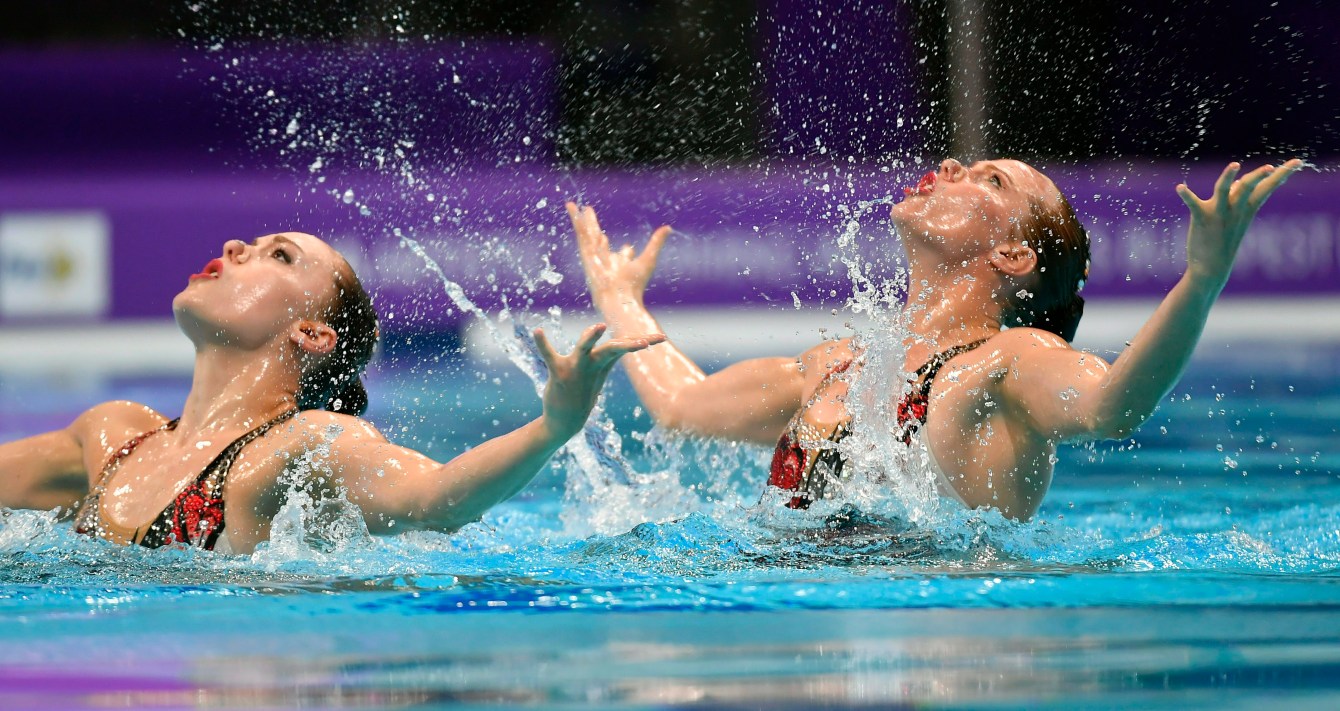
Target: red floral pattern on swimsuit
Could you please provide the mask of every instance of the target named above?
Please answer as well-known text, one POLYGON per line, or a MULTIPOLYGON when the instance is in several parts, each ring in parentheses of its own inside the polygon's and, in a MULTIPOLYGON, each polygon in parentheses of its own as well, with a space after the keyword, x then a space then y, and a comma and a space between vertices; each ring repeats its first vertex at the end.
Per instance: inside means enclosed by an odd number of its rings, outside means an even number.
POLYGON ((171 529, 167 537, 167 543, 180 543, 191 545, 198 541, 204 542, 207 548, 212 549, 224 525, 224 502, 221 496, 213 495, 205 482, 196 482, 180 493, 172 505, 171 529))

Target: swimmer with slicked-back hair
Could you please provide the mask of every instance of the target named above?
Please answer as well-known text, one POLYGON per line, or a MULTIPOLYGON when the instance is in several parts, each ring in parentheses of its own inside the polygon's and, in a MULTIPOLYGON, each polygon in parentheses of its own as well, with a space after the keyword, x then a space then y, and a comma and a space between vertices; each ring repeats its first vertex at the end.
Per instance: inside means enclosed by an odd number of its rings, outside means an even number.
MULTIPOLYGON (((1080 292, 1089 267, 1089 238, 1066 199, 1051 180, 1027 164, 1012 160, 987 160, 964 166, 951 158, 912 187, 890 213, 908 258, 910 288, 906 314, 906 389, 886 394, 897 420, 896 439, 922 450, 942 495, 969 508, 993 508, 1013 519, 1033 518, 1051 484, 1057 445, 1066 440, 1124 438, 1141 425, 1182 376, 1213 305, 1228 279, 1241 241, 1263 202, 1303 165, 1297 160, 1262 166, 1240 177, 1238 163, 1228 165, 1205 200, 1183 184, 1175 189, 1190 211, 1185 274, 1113 364, 1069 345, 1084 310, 1080 292)), ((775 446, 768 484, 787 491, 787 505, 800 509, 822 497, 847 463, 834 445, 863 423, 853 421, 845 403, 850 383, 862 367, 862 355, 849 339, 823 343, 797 356, 742 361, 709 375, 670 342, 624 359, 625 367, 644 405, 658 425, 674 431, 775 446)), ((658 228, 641 254, 628 247, 613 251, 592 207, 567 204, 591 297, 615 336, 661 331, 642 298, 671 228, 658 228)))
POLYGON ((0 508, 76 509, 75 530, 119 543, 147 546, 181 545, 244 554, 269 537, 271 523, 295 481, 319 498, 342 490, 360 508, 371 530, 384 532, 410 527, 455 530, 522 489, 564 443, 582 429, 608 373, 619 358, 662 341, 662 334, 625 335, 599 344, 604 325, 588 327, 568 356, 556 353, 541 330, 535 331, 536 345, 550 373, 540 417, 516 430, 483 443, 444 464, 386 440, 362 415, 368 402, 360 378, 373 353, 379 332, 373 304, 344 257, 314 235, 287 231, 246 242, 230 239, 173 300, 174 315, 196 350, 192 385, 179 417, 171 419, 137 402, 115 401, 93 406, 64 429, 0 445, 0 508))

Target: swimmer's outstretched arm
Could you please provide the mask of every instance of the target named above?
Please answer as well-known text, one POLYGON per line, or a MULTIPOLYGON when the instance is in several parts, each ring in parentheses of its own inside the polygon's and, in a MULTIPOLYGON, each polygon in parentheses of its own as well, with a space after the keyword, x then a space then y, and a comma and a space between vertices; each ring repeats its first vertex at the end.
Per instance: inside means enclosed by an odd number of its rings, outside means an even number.
POLYGON ((1237 179, 1240 165, 1232 162, 1221 174, 1209 199, 1202 200, 1183 183, 1175 188, 1191 212, 1187 241, 1188 262, 1186 272, 1110 368, 1098 357, 1064 348, 1039 348, 1036 357, 1022 359, 1012 378, 1006 377, 1007 400, 1023 408, 1038 430, 1063 436, 1126 437, 1143 423, 1178 382, 1190 359, 1211 309, 1229 278, 1241 241, 1264 201, 1303 165, 1295 158, 1278 167, 1265 165, 1237 179))
POLYGON ((538 349, 549 371, 541 416, 516 430, 483 443, 442 465, 415 451, 389 443, 365 421, 349 418, 356 426, 346 428, 331 442, 330 467, 347 489, 350 500, 359 505, 372 530, 400 530, 407 526, 453 530, 480 518, 485 511, 524 488, 558 449, 581 430, 614 363, 626 354, 639 351, 665 339, 661 334, 615 339, 596 345, 605 331, 603 324, 586 329, 571 354, 558 355, 540 329, 535 332, 538 349))
POLYGON ((88 492, 87 477, 83 463, 83 449, 74 425, 68 428, 38 435, 0 445, 0 508, 49 510, 59 506, 71 507, 88 492))
MULTIPOLYGON (((774 444, 792 415, 801 405, 804 380, 797 357, 764 358, 742 361, 709 376, 670 340, 655 348, 632 354, 625 359, 625 368, 640 399, 657 424, 668 429, 702 435, 774 444)), ((575 230, 577 243, 593 304, 617 335, 663 331, 644 303, 644 294, 671 228, 663 226, 654 231, 645 249, 638 255, 630 244, 613 252, 592 207, 566 203, 575 230)))

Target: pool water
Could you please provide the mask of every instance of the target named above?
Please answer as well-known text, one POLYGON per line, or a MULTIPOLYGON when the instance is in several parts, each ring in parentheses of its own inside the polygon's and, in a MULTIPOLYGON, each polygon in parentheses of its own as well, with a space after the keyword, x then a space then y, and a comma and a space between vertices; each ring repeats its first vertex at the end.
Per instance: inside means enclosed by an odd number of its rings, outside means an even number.
MULTIPOLYGON (((768 452, 650 436, 625 381, 612 382, 606 414, 621 442, 597 426, 590 438, 597 456, 614 456, 623 473, 612 481, 594 478, 579 458, 561 457, 521 495, 455 535, 419 531, 384 537, 367 535, 354 511, 287 507, 270 542, 249 557, 119 547, 78 536, 50 512, 0 513, 0 708, 422 708, 515 705, 548 708, 1254 708, 1268 703, 1321 710, 1340 707, 1340 351, 1333 344, 1280 354, 1264 344, 1206 344, 1174 395, 1132 441, 1064 448, 1052 491, 1034 523, 1013 525, 990 514, 959 513, 926 528, 879 507, 825 506, 797 513, 760 494, 768 452)), ((394 439, 441 457, 526 420, 538 411, 530 381, 500 365, 483 370, 448 353, 389 354, 373 374, 374 420, 394 439)), ((186 379, 90 379, 75 381, 0 380, 0 440, 62 425, 79 408, 108 397, 131 397, 170 410, 185 397, 186 379)))

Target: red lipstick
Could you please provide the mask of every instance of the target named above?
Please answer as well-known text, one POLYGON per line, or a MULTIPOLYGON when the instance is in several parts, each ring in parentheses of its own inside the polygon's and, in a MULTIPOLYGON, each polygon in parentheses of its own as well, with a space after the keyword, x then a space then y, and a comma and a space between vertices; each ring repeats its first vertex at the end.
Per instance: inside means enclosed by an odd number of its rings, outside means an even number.
POLYGON ((189 277, 190 280, 205 278, 216 279, 221 275, 223 268, 223 263, 222 259, 216 258, 207 263, 204 267, 201 272, 194 274, 189 277))
POLYGON ((919 181, 915 188, 904 188, 905 196, 920 195, 931 195, 934 191, 938 175, 934 172, 927 172, 919 181))

